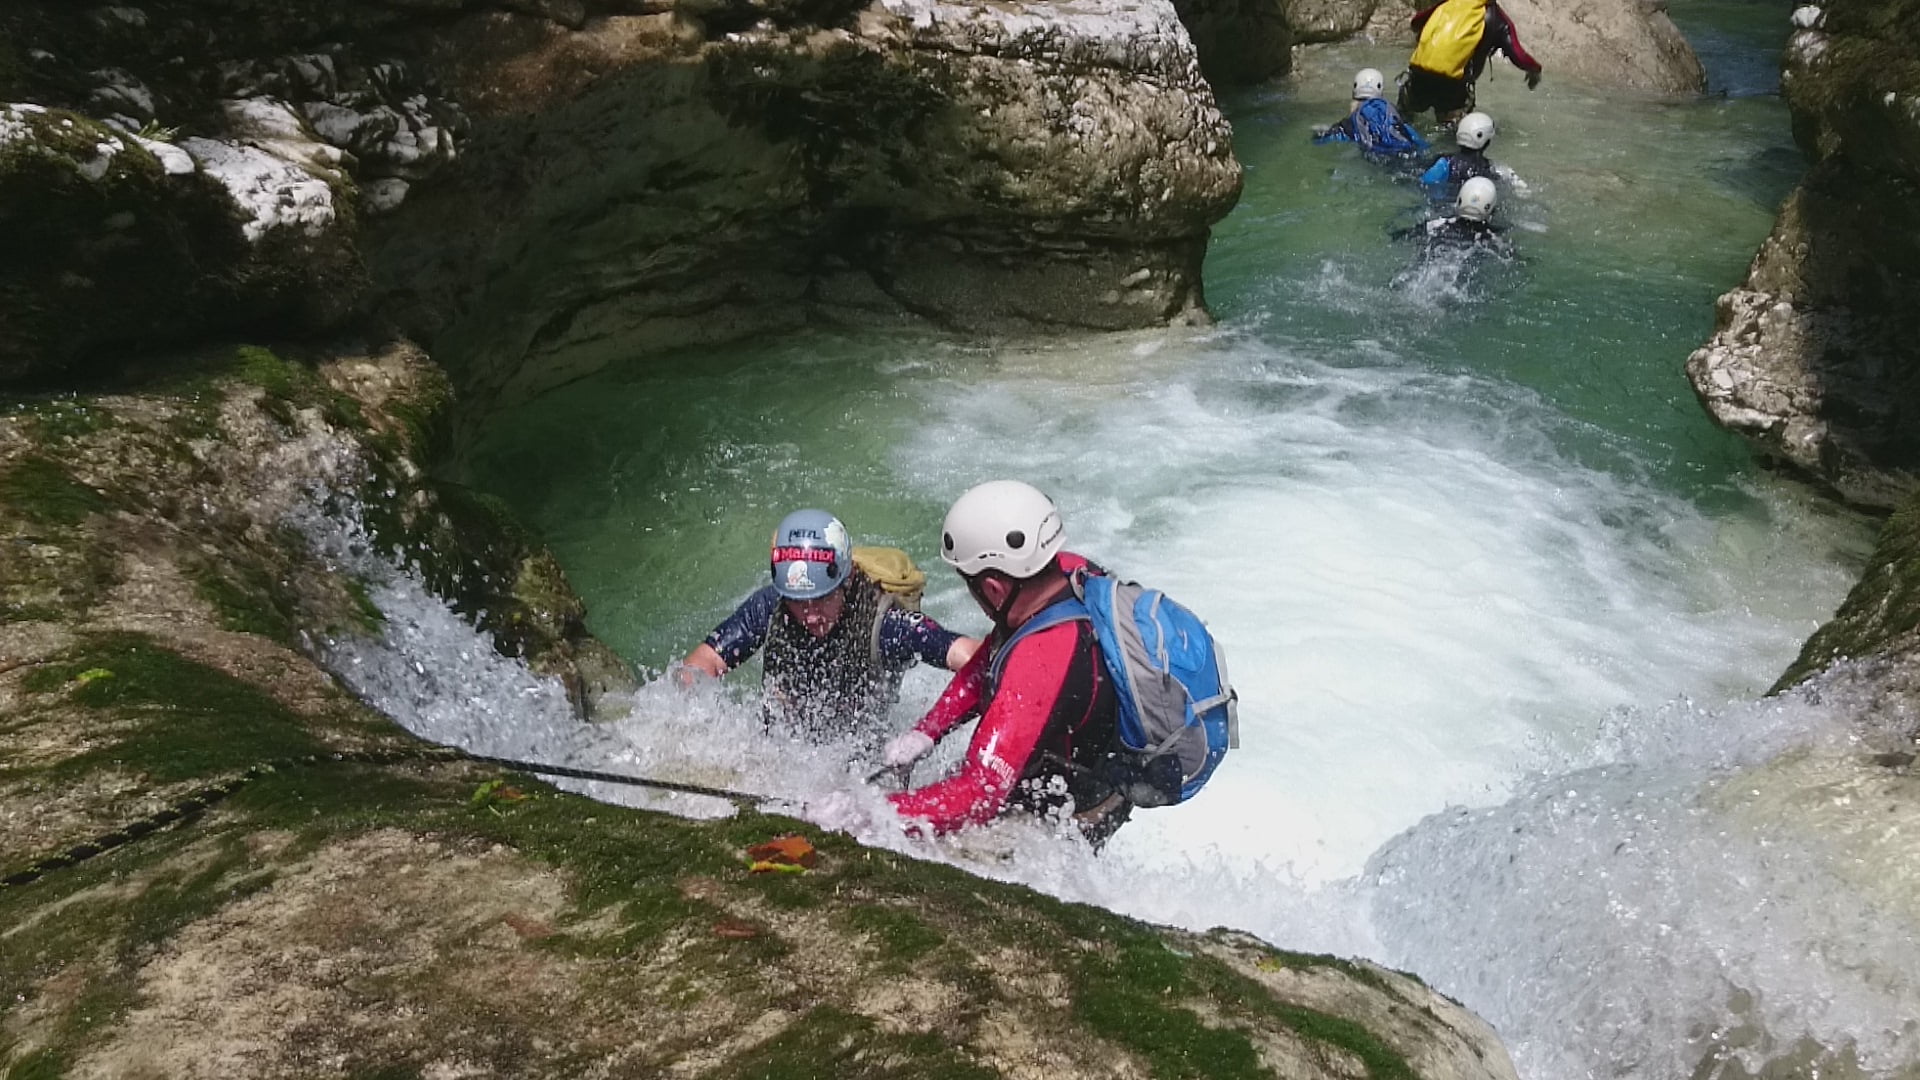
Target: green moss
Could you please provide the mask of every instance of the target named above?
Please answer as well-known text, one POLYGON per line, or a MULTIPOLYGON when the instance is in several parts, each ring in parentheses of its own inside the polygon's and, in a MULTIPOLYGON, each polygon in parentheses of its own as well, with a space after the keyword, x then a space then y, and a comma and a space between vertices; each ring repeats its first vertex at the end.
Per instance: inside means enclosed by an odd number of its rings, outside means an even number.
POLYGON ((998 1072, 968 1060, 962 1053, 932 1035, 894 1035, 880 1031, 872 1020, 825 1006, 809 1010, 776 1036, 737 1056, 714 1075, 727 1080, 980 1080, 997 1080, 998 1072))
POLYGON ((60 661, 39 667, 22 680, 23 689, 42 694, 60 693, 77 706, 110 711, 126 722, 113 743, 82 753, 51 768, 50 776, 80 776, 108 764, 133 769, 160 783, 205 778, 261 762, 316 753, 324 749, 297 716, 262 691, 227 674, 164 649, 144 635, 114 633, 83 638, 60 661))
POLYGON ((257 568, 233 563, 199 563, 190 567, 188 573, 194 583, 196 594, 214 610, 224 628, 238 632, 256 634, 284 643, 293 642, 295 628, 291 612, 293 604, 271 575, 257 568))
POLYGON ((1832 619, 1818 629, 1804 645, 1798 657, 1770 690, 1770 695, 1784 691, 1844 658, 1868 658, 1920 630, 1920 498, 1914 499, 1890 516, 1882 527, 1868 565, 1832 619))
POLYGON ((919 958, 945 943, 945 936, 905 909, 876 904, 858 904, 847 910, 847 921, 857 930, 868 935, 882 961, 894 964, 904 964, 919 958))
POLYGON ((66 1054, 60 1050, 48 1049, 36 1052, 11 1066, 5 1075, 6 1080, 58 1080, 65 1076, 68 1065, 66 1054))
POLYGON ((313 382, 310 373, 298 365, 283 359, 271 350, 260 346, 244 345, 236 349, 234 372, 241 379, 261 388, 268 397, 291 401, 313 382))
POLYGON ((78 481, 63 466, 45 457, 29 454, 15 461, 11 468, 0 474, 0 502, 30 521, 46 526, 78 526, 90 515, 106 511, 112 505, 102 493, 78 481))
MULTIPOLYGON (((1265 988, 1213 957, 1196 957, 1188 969, 1196 985, 1214 1002, 1231 1002, 1234 1009, 1254 1021, 1276 1021, 1302 1036, 1344 1050, 1364 1063, 1372 1080, 1417 1080, 1417 1074, 1400 1054, 1365 1027, 1350 1020, 1275 999, 1265 988)), ((1297 967, 1331 966, 1391 996, 1393 990, 1375 974, 1339 958, 1285 953, 1275 950, 1274 955, 1297 967)))
POLYGON ((94 404, 69 398, 57 398, 23 404, 19 410, 31 418, 34 433, 44 442, 59 443, 83 437, 112 427, 116 419, 109 410, 94 404))
MULTIPOLYGON (((1305 954, 1270 948, 1268 958, 1261 963, 1273 967, 1304 971, 1319 968, 1331 968, 1358 982, 1391 995, 1395 993, 1391 985, 1373 968, 1348 959, 1328 954, 1305 954)), ((1401 973, 1417 982, 1422 980, 1409 973, 1401 973)))
POLYGON ((1371 1080, 1418 1080, 1418 1076, 1404 1058, 1361 1025, 1346 1019, 1303 1007, 1276 1003, 1273 1007, 1275 1016, 1296 1032, 1311 1039, 1349 1051, 1364 1063, 1371 1080))
POLYGON ((1115 928, 1116 949, 1090 951, 1077 963, 1073 988, 1074 1014, 1093 1031, 1141 1056, 1156 1078, 1203 1078, 1270 1077, 1249 1038, 1233 1028, 1210 1026, 1184 1004, 1197 992, 1186 977, 1185 964, 1151 933, 1130 928, 1115 928))
POLYGON ((147 885, 128 906, 120 940, 120 954, 129 963, 139 962, 146 950, 170 938, 176 931, 270 885, 274 875, 269 871, 243 872, 251 860, 243 837, 231 834, 221 838, 218 856, 189 872, 165 875, 147 885))

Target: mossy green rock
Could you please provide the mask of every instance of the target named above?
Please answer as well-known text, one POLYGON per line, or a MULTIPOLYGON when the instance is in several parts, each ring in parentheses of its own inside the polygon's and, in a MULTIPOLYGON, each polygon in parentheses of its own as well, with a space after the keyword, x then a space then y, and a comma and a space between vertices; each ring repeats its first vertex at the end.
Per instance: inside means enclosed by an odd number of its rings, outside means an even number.
POLYGON ((76 112, 0 103, 0 331, 0 384, 93 377, 111 346, 190 341, 213 330, 277 320, 288 330, 324 328, 350 311, 357 290, 357 257, 332 234, 316 238, 275 235, 253 244, 243 236, 241 213, 219 183, 198 172, 172 176, 139 141, 76 112))
POLYGON ((301 358, 255 345, 156 360, 101 397, 19 402, 0 417, 0 596, 10 607, 0 638, 0 874, 21 876, 0 888, 0 1072, 10 1077, 678 1076, 728 1078, 1244 1077, 1511 1078, 1506 1056, 1485 1024, 1414 979, 1366 964, 1282 952, 1240 934, 1172 932, 902 856, 755 811, 701 823, 591 801, 427 747, 347 694, 303 651, 311 637, 384 632, 366 591, 326 568, 286 521, 352 498, 372 507, 373 543, 396 553, 444 545, 422 570, 451 602, 483 604, 532 629, 509 644, 557 675, 580 669, 579 604, 548 557, 495 505, 449 499, 415 461, 444 431, 446 383, 415 349, 399 343, 301 358), (750 873, 745 847, 796 831, 818 847, 819 863, 804 873, 750 873), (173 807, 199 808, 184 821, 73 863, 41 860, 173 807))

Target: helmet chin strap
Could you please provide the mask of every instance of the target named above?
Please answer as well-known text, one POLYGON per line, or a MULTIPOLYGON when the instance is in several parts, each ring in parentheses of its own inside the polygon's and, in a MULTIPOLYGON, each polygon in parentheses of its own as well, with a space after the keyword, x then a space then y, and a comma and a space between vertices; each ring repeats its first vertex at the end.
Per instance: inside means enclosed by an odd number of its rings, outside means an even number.
POLYGON ((1007 583, 1007 590, 1003 600, 997 605, 991 601, 984 589, 984 573, 980 578, 966 578, 969 591, 979 605, 992 619, 996 629, 1003 631, 1008 630, 1008 616, 1020 598, 1027 582, 1002 575, 999 579, 1007 583))

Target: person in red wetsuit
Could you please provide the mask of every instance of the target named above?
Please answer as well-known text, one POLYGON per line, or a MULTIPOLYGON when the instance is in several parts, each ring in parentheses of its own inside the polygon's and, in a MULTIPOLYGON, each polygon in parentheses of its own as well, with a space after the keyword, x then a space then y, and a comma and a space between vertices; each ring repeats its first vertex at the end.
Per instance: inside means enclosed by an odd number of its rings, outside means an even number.
POLYGON ((1528 90, 1538 87, 1543 67, 1520 44, 1518 33, 1511 20, 1494 0, 1444 0, 1414 13, 1409 23, 1418 38, 1399 97, 1399 113, 1409 119, 1431 108, 1442 127, 1452 125, 1475 106, 1474 86, 1493 51, 1500 51, 1524 73, 1528 90))
MULTIPOLYGON (((882 758, 890 766, 908 767, 963 722, 979 717, 962 766, 951 776, 917 789, 888 795, 893 808, 913 829, 944 833, 992 820, 1013 809, 1038 814, 1068 814, 1096 849, 1130 817, 1132 805, 1108 779, 1115 749, 1118 702, 1091 625, 1084 617, 1047 625, 1041 617, 1056 602, 1076 602, 1071 574, 1105 572, 1081 556, 1065 551, 1062 519, 1051 498, 1023 482, 1003 480, 981 484, 962 495, 945 516, 941 557, 961 574, 977 604, 994 621, 991 633, 916 727, 888 742, 882 758), (1019 629, 1036 618, 1044 628, 1020 635, 1019 629)), ((858 821, 851 798, 833 801, 820 820, 858 821)))

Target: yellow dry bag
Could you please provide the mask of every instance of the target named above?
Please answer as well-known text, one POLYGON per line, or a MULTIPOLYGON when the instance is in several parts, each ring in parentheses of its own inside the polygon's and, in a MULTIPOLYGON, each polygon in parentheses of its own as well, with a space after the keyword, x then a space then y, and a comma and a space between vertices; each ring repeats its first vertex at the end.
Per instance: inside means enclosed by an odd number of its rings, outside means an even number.
POLYGON ((1423 27, 1410 61, 1410 65, 1433 73, 1457 79, 1464 78, 1469 63, 1484 35, 1488 0, 1445 0, 1431 14, 1423 27))
POLYGON ((892 547, 860 546, 852 550, 852 561, 862 574, 879 586, 893 599, 893 606, 918 611, 922 602, 926 577, 904 550, 892 547))

